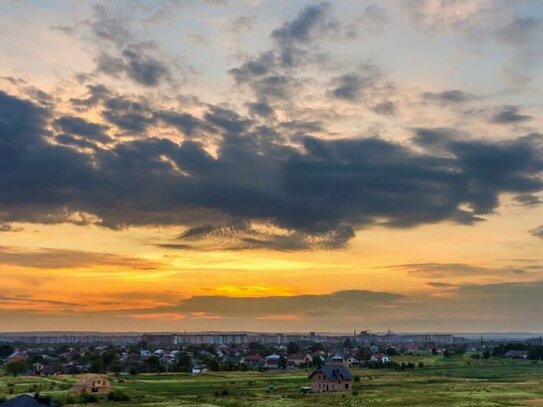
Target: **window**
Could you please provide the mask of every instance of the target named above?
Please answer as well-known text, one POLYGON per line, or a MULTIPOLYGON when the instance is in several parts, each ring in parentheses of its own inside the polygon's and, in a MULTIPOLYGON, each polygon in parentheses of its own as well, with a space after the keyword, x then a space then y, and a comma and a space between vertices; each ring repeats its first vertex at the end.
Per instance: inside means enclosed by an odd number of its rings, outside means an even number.
POLYGON ((345 383, 345 389, 349 389, 349 384, 347 383, 345 383))

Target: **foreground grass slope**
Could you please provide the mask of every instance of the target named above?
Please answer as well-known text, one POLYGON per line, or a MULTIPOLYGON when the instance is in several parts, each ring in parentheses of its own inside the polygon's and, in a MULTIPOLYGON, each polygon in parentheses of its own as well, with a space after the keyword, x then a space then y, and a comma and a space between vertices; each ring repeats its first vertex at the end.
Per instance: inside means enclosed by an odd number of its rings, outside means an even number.
MULTIPOLYGON (((387 370, 353 369, 353 373, 360 375, 362 380, 353 387, 359 394, 312 394, 304 396, 299 391, 300 386, 308 384, 306 371, 297 371, 282 373, 223 372, 194 376, 186 374, 171 374, 123 376, 113 378, 115 389, 121 389, 132 397, 130 402, 111 402, 104 399, 93 405, 159 407, 196 406, 230 406, 234 407, 255 406, 374 406, 441 406, 456 407, 479 406, 543 406, 543 363, 539 362, 493 359, 486 361, 472 360, 468 357, 448 359, 433 356, 425 357, 409 356, 394 361, 423 361, 425 368, 401 372, 387 370), (273 393, 268 393, 267 388, 272 383, 274 387, 273 393)), ((9 397, 25 392, 41 391, 60 400, 65 400, 69 388, 77 380, 76 376, 58 376, 46 378, 0 377, 0 393, 9 397)))

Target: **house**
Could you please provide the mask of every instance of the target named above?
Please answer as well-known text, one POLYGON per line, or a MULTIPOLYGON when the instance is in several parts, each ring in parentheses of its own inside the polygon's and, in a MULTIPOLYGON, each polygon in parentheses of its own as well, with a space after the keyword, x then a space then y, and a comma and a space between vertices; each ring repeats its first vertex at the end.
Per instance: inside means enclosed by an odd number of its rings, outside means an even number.
POLYGON ((305 367, 312 362, 312 357, 306 354, 292 354, 287 357, 287 367, 292 368, 305 367))
POLYGON ((27 357, 22 353, 18 351, 17 351, 13 353, 6 358, 6 364, 14 363, 23 361, 23 362, 27 360, 27 357))
POLYGON ((411 353, 415 353, 419 351, 419 346, 415 343, 411 343, 406 346, 406 352, 411 353))
POLYGON ((348 367, 355 367, 360 365, 360 361, 352 356, 351 356, 347 358, 345 362, 348 367))
POLYGON ((310 374, 309 378, 311 382, 311 388, 312 392, 346 392, 352 390, 353 377, 349 370, 343 366, 326 366, 317 369, 310 374))
POLYGON ((75 395, 80 395, 84 393, 88 393, 101 394, 109 393, 112 389, 111 381, 105 376, 97 374, 86 374, 71 388, 71 393, 75 395))
POLYGON ((505 357, 515 359, 527 359, 528 357, 528 353, 527 351, 511 350, 505 353, 505 357))
POLYGON ((338 366, 343 366, 345 363, 343 356, 342 356, 338 354, 334 354, 330 359, 330 363, 333 365, 338 366))
POLYGON ((264 366, 264 358, 259 354, 252 354, 244 357, 244 362, 249 368, 253 369, 264 366))
POLYGON ((276 354, 274 354, 267 356, 265 359, 265 367, 269 369, 279 369, 279 362, 281 357, 280 356, 276 354))
POLYGON ((207 372, 207 367, 204 365, 200 365, 196 364, 192 366, 191 373, 194 375, 205 373, 207 372))
POLYGON ((18 396, 10 400, 0 404, 1 407, 58 407, 58 404, 52 402, 49 397, 41 396, 38 392, 33 396, 31 396, 26 394, 18 396))
POLYGON ((381 352, 380 352, 372 354, 370 360, 372 361, 382 363, 386 363, 390 362, 390 360, 387 355, 381 352))

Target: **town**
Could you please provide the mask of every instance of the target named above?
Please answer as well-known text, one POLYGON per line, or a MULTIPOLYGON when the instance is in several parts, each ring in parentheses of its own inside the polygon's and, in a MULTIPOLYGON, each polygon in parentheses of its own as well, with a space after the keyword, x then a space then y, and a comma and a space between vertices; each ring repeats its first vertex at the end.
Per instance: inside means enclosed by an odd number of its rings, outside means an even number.
MULTIPOLYGON (((124 379, 140 377, 206 377, 213 377, 221 372, 230 376, 252 374, 255 382, 260 378, 264 381, 266 394, 278 392, 273 383, 295 373, 306 379, 299 381, 298 392, 303 395, 314 393, 338 393, 358 396, 361 378, 375 371, 404 372, 420 372, 426 370, 425 361, 466 359, 475 362, 490 360, 512 360, 539 363, 543 356, 543 346, 539 336, 521 339, 509 337, 505 338, 462 337, 449 334, 409 334, 358 332, 349 335, 338 335, 314 333, 302 334, 236 333, 210 332, 206 333, 152 334, 61 333, 53 334, 0 334, 0 368, 7 380, 5 387, 0 386, 0 399, 6 402, 0 406, 55 405, 105 401, 128 402, 139 395, 124 389, 124 379), (59 389, 36 385, 24 388, 13 383, 19 377, 54 378, 62 383, 59 389), (53 402, 47 391, 59 396, 53 402), (60 379, 70 377, 66 383, 60 379), (16 404, 32 402, 38 404, 16 404)), ((229 394, 227 389, 214 390, 213 395, 224 396, 229 394)))

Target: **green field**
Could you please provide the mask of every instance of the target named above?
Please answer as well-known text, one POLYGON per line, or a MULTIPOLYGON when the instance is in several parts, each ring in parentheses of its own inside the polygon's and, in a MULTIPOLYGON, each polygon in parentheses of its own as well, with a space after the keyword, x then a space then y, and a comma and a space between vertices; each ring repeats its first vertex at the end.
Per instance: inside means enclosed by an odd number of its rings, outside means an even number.
MULTIPOLYGON (((132 397, 130 402, 109 402, 105 399, 94 405, 158 407, 191 406, 345 406, 446 406, 450 407, 471 406, 543 406, 543 362, 496 359, 476 361, 468 357, 445 359, 436 356, 424 357, 409 356, 392 359, 397 362, 408 361, 417 362, 422 360, 426 367, 409 371, 398 371, 375 369, 351 369, 354 374, 359 374, 362 380, 353 387, 359 394, 311 394, 303 396, 300 392, 300 386, 308 384, 307 371, 291 371, 284 373, 229 372, 209 373, 198 376, 186 374, 164 374, 112 377, 116 389, 122 389, 132 397), (265 391, 270 383, 274 384, 274 391, 271 395, 265 391), (228 395, 221 395, 225 389, 228 395)), ((60 400, 65 399, 68 389, 77 380, 77 376, 59 376, 44 378, 2 376, 0 380, 0 394, 5 394, 8 398, 21 393, 39 390, 60 400)))

